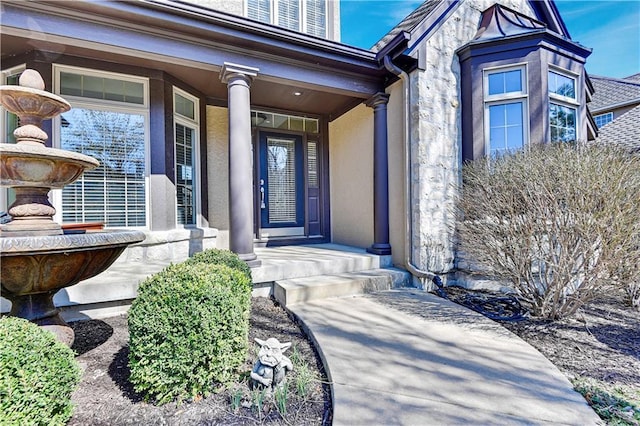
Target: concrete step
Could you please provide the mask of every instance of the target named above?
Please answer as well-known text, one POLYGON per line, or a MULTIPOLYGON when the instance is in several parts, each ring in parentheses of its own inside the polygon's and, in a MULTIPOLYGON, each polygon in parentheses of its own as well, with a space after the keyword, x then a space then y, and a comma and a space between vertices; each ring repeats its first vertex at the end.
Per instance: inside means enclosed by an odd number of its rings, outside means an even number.
POLYGON ((274 248, 256 248, 255 251, 262 263, 259 267, 252 269, 253 282, 257 285, 264 283, 270 286, 275 281, 295 278, 310 277, 324 275, 332 275, 388 267, 392 266, 392 256, 380 256, 369 253, 364 249, 335 244, 314 244, 305 246, 285 246, 274 248))
POLYGON ((295 278, 275 281, 273 290, 275 299, 284 307, 296 304, 330 298, 336 298, 379 291, 408 286, 411 281, 410 273, 396 268, 383 268, 381 269, 371 269, 363 271, 295 278))

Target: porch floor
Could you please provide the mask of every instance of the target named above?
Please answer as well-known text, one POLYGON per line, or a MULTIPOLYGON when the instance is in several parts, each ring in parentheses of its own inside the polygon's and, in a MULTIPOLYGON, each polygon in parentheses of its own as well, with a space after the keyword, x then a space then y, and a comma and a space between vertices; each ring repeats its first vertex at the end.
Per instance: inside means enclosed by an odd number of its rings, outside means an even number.
MULTIPOLYGON (((369 254, 364 249, 336 244, 316 244, 314 245, 270 247, 255 248, 255 251, 262 264, 252 270, 254 285, 254 296, 268 296, 273 294, 274 282, 293 279, 318 276, 345 274, 391 267, 391 257, 369 254)), ((154 262, 117 262, 106 271, 99 275, 74 286, 63 289, 56 294, 54 301, 56 305, 63 308, 63 317, 67 320, 94 318, 103 318, 126 311, 131 300, 136 297, 138 285, 149 276, 160 271, 168 265, 168 261, 159 260, 154 262)), ((8 310, 8 306, 3 302, 2 311, 8 310)))

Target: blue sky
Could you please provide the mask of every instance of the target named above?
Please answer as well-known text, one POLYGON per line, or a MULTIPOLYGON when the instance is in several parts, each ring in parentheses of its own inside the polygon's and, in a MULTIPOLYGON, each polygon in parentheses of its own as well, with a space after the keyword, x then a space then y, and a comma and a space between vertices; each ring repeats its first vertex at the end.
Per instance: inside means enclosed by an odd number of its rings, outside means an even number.
MULTIPOLYGON (((556 0, 556 4, 573 40, 594 50, 587 62, 587 70, 590 74, 614 77, 624 77, 640 72, 640 0, 556 0)), ((393 27, 418 6, 422 0, 341 0, 341 11, 342 42, 348 44, 368 49, 393 27)))

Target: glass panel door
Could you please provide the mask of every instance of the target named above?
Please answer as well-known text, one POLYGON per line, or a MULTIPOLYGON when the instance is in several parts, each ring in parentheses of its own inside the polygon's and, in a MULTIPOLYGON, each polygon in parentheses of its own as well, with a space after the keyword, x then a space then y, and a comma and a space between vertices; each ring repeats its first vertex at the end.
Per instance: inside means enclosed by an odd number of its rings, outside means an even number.
POLYGON ((304 200, 303 151, 301 136, 270 133, 262 133, 260 139, 260 165, 259 190, 260 192, 261 228, 299 228, 294 233, 301 236, 304 232, 304 200))

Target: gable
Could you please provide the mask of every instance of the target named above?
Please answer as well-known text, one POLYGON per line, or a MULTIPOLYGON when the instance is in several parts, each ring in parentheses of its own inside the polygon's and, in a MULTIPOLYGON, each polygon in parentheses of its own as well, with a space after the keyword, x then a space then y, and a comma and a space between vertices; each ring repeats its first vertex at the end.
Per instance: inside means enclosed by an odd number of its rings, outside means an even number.
POLYGON ((460 7, 468 7, 477 11, 484 10, 493 4, 501 4, 524 13, 539 21, 549 30, 563 37, 570 38, 569 34, 554 2, 550 0, 544 0, 530 1, 526 0, 496 1, 488 2, 473 0, 427 0, 393 28, 374 45, 371 50, 378 53, 382 51, 402 33, 407 33, 407 44, 405 54, 414 50, 419 43, 430 36, 445 20, 449 18, 454 10, 460 7))

